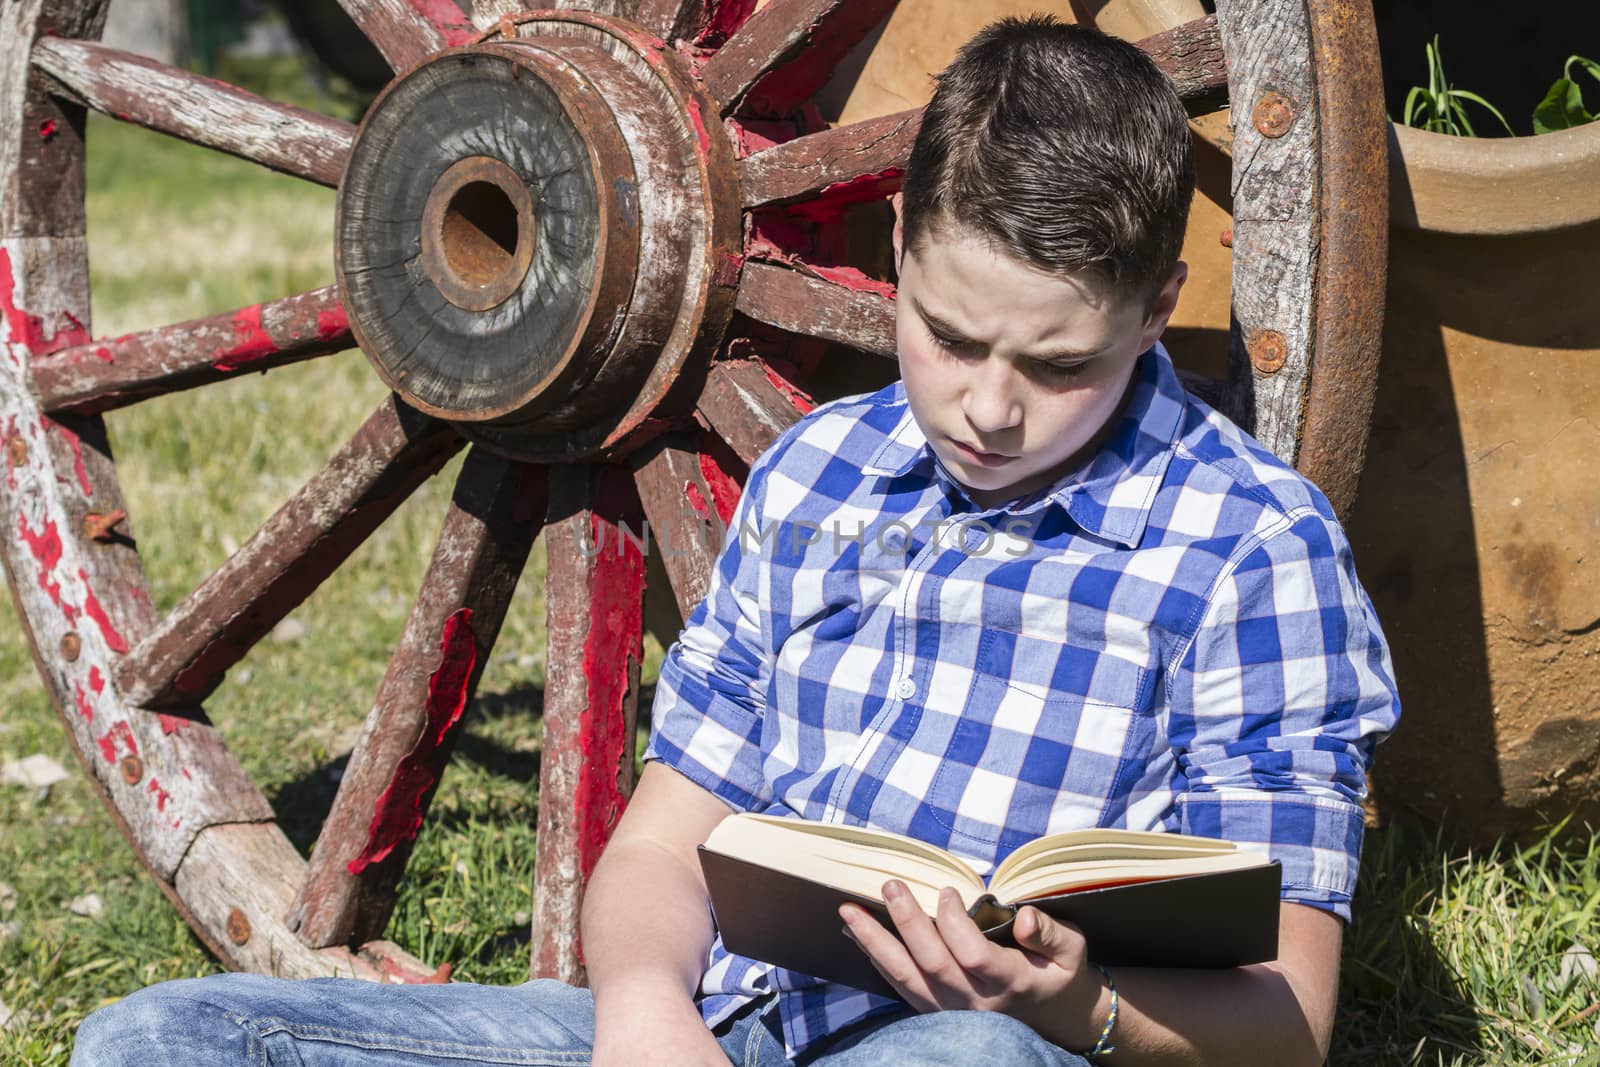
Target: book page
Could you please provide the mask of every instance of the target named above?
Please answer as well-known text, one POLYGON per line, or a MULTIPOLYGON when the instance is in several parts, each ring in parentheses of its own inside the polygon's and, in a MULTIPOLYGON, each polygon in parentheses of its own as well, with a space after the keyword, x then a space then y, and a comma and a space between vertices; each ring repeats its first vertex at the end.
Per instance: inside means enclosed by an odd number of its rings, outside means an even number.
POLYGON ((929 913, 936 911, 938 890, 949 885, 958 889, 967 907, 985 893, 982 880, 964 861, 942 849, 906 836, 879 830, 743 813, 722 820, 704 843, 707 849, 880 900, 882 884, 890 878, 902 879, 929 913))
POLYGON ((1254 852, 1235 850, 1226 852, 1171 858, 1123 859, 1062 865, 1037 865, 1019 872, 1013 871, 1004 882, 991 882, 991 890, 997 898, 1009 905, 1076 890, 1132 882, 1157 880, 1265 866, 1270 862, 1254 852))
POLYGON ((1125 857, 1129 859, 1191 856, 1234 852, 1238 846, 1226 840, 1163 832, 1091 828, 1046 836, 1027 843, 1014 850, 996 869, 991 879, 991 886, 1009 881, 1013 872, 1043 864, 1053 865, 1081 860, 1091 862, 1125 857))

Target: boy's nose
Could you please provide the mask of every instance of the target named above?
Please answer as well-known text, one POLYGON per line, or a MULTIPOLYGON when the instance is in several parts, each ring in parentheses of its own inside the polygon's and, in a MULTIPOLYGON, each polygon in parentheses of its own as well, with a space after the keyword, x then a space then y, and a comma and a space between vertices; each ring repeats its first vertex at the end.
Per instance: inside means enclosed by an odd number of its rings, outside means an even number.
POLYGON ((1015 374, 1006 362, 991 356, 980 365, 967 384, 964 400, 964 412, 971 426, 981 434, 995 434, 1013 428, 1021 422, 1022 406, 1014 378, 1015 374))

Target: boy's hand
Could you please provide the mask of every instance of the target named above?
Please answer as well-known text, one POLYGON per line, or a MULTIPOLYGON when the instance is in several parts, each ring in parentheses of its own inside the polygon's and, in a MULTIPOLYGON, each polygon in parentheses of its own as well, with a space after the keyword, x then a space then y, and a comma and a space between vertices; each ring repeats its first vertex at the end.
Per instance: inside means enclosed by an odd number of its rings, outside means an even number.
POLYGON ((1094 1046, 1105 1013, 1098 1006, 1104 988, 1098 974, 1088 963, 1085 940, 1076 927, 1054 921, 1035 908, 1022 908, 1012 929, 1020 948, 1004 948, 988 940, 961 907, 959 893, 947 888, 941 892, 936 925, 917 904, 903 884, 893 880, 884 886, 884 896, 899 935, 898 939, 861 908, 847 904, 839 909, 848 934, 867 954, 877 969, 911 1006, 920 1012, 963 1009, 1001 1011, 1027 1023, 1041 1034, 1070 1050, 1094 1046))

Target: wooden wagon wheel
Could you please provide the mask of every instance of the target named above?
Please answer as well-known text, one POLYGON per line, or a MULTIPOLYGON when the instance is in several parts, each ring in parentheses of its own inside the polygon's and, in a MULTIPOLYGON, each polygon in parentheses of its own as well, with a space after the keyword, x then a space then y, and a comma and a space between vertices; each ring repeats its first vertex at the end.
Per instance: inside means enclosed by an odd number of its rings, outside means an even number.
MULTIPOLYGON (((294 975, 345 973, 419 981, 433 972, 380 938, 419 825, 535 534, 547 536, 549 637, 534 950, 535 972, 581 978, 574 921, 584 882, 628 795, 646 561, 634 533, 649 518, 682 613, 699 601, 745 465, 807 406, 806 376, 846 347, 893 358, 893 289, 841 261, 841 209, 895 190, 920 116, 915 111, 826 130, 806 103, 841 57, 891 11, 887 0, 617 0, 603 11, 476 12, 476 25, 450 0, 342 0, 398 74, 357 128, 97 44, 104 0, 14 0, 4 6, 0 78, 0 428, 5 450, 0 547, 37 664, 84 764, 145 865, 195 930, 229 967, 294 975), (337 285, 113 340, 90 340, 82 168, 85 106, 338 189, 337 285), (319 473, 164 619, 154 616, 102 419, 105 412, 149 397, 335 352, 356 341, 393 392, 319 473), (311 860, 304 863, 200 706, 234 663, 319 584, 416 486, 469 446, 432 562, 311 860)), ((1231 0, 1212 15, 1143 42, 1197 110, 1234 99, 1235 343, 1229 380, 1205 386, 1232 413, 1348 505, 1365 442, 1381 308, 1385 224, 1381 95, 1366 0, 1231 0)))

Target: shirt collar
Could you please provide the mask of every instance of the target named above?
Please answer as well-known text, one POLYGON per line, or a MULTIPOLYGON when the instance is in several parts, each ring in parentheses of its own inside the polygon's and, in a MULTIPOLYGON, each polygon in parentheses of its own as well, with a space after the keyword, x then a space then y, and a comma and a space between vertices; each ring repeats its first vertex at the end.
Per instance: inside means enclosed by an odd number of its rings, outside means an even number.
MULTIPOLYGON (((1141 540, 1157 489, 1161 484, 1181 428, 1187 397, 1163 346, 1158 343, 1140 357, 1134 372, 1134 391, 1114 431, 1091 460, 1046 489, 1007 506, 1018 513, 1053 504, 1063 507, 1083 530, 1134 548, 1141 540)), ((946 477, 904 400, 903 385, 896 385, 895 399, 903 406, 901 416, 862 472, 871 475, 895 476, 907 474, 922 463, 946 477)))

